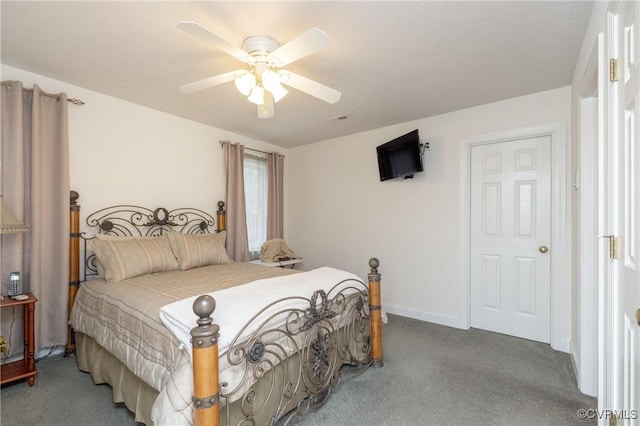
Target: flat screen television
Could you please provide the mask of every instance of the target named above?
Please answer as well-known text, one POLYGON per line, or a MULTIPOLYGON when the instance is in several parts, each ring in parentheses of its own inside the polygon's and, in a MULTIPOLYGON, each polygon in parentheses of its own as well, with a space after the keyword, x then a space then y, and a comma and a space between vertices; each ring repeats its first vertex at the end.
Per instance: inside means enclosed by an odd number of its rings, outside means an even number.
POLYGON ((377 152, 380 180, 383 181, 397 177, 408 178, 412 178, 415 173, 424 171, 420 151, 420 143, 418 129, 415 130, 381 145, 377 147, 377 152))

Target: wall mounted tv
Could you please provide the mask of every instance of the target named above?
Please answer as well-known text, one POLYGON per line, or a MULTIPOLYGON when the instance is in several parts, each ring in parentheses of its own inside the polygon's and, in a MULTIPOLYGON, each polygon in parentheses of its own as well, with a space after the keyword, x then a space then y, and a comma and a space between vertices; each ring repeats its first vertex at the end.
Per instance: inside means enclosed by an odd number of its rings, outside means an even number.
POLYGON ((415 173, 423 171, 420 142, 419 138, 418 129, 394 139, 377 147, 377 151, 380 179, 382 181, 398 177, 406 178, 412 178, 415 173))

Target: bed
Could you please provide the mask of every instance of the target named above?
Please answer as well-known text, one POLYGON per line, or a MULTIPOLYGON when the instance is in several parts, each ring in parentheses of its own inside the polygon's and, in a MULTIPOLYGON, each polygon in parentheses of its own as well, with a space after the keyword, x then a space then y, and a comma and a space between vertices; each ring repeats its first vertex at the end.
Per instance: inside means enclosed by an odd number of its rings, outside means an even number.
POLYGON ((360 373, 369 366, 382 367, 380 287, 377 259, 370 260, 369 282, 365 284, 355 275, 331 267, 305 272, 230 261, 224 248, 225 230, 224 203, 220 202, 216 218, 198 209, 149 209, 128 205, 105 208, 87 216, 86 223, 92 232, 80 233, 78 193, 71 194, 70 282, 70 335, 66 348, 68 353, 75 352, 80 369, 90 373, 96 383, 107 383, 112 387, 115 402, 124 402, 135 415, 136 421, 148 424, 277 424, 321 406, 344 376, 360 373))

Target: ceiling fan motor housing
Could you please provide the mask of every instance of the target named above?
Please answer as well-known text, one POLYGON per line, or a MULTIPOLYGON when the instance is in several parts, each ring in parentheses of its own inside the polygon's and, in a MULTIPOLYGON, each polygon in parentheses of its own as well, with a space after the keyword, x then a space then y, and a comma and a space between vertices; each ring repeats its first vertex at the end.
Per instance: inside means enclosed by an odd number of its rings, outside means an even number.
POLYGON ((258 35, 254 35, 247 38, 243 41, 242 45, 242 49, 246 52, 255 57, 262 56, 266 56, 280 47, 280 45, 277 40, 269 36, 258 35))

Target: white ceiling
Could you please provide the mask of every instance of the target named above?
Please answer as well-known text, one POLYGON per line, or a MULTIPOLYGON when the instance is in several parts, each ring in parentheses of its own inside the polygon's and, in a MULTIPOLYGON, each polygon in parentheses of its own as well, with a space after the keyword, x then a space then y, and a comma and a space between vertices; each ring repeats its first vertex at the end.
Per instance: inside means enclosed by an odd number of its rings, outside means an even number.
POLYGON ((3 0, 0 5, 1 23, 1 59, 2 63, 287 148, 568 85, 569 86, 593 4, 581 1, 441 2, 424 1, 358 2, 159 2, 32 2, 3 0), (294 89, 277 105, 274 119, 258 120, 255 107, 230 83, 190 95, 179 92, 178 86, 239 68, 244 64, 177 29, 180 20, 194 20, 238 47, 248 35, 263 34, 272 36, 283 44, 314 25, 328 34, 333 42, 328 48, 296 62, 285 68, 342 91, 342 99, 333 106, 294 89), (348 120, 331 120, 340 115, 350 115, 348 120))

